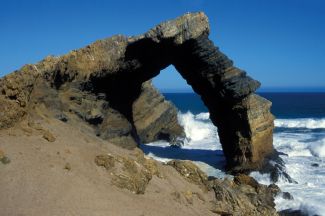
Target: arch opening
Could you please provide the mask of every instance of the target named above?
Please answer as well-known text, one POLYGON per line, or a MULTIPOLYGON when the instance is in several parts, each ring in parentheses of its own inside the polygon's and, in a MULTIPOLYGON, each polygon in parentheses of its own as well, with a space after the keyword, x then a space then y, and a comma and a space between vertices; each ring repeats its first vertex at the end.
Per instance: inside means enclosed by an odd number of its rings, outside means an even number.
POLYGON ((140 148, 144 151, 145 154, 163 162, 173 159, 190 160, 196 163, 204 171, 215 176, 223 176, 226 162, 219 139, 217 129, 213 124, 209 118, 209 113, 207 108, 202 101, 199 95, 196 94, 176 70, 172 65, 171 65, 161 71, 160 74, 153 78, 152 82, 155 87, 160 90, 165 99, 172 102, 178 110, 177 114, 180 125, 184 128, 185 136, 182 142, 171 144, 163 137, 152 143, 140 144, 140 148), (181 148, 175 148, 175 145, 182 145, 181 148))
POLYGON ((141 74, 139 78, 141 83, 145 82, 154 77, 162 70, 172 64, 180 74, 200 97, 210 113, 210 118, 214 125, 218 128, 218 132, 224 153, 227 159, 227 165, 234 170, 238 169, 238 173, 246 170, 250 170, 260 166, 261 158, 273 151, 272 138, 273 122, 273 118, 269 111, 271 104, 264 99, 252 93, 260 86, 260 83, 247 76, 245 72, 235 67, 230 59, 219 50, 207 36, 203 34, 197 38, 188 40, 181 45, 175 45, 172 41, 168 39, 157 42, 148 38, 131 43, 126 50, 126 60, 138 63, 137 74, 141 74))

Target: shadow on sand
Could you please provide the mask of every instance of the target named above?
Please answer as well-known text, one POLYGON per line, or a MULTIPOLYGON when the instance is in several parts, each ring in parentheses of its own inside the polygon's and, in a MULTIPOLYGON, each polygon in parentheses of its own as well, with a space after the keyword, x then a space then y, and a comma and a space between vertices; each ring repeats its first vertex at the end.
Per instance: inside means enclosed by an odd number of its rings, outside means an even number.
POLYGON ((147 155, 151 153, 153 156, 166 159, 170 159, 189 160, 197 162, 202 162, 222 171, 226 171, 225 170, 226 161, 222 150, 217 150, 195 149, 188 149, 168 146, 166 147, 149 145, 141 144, 140 146, 144 153, 147 155))

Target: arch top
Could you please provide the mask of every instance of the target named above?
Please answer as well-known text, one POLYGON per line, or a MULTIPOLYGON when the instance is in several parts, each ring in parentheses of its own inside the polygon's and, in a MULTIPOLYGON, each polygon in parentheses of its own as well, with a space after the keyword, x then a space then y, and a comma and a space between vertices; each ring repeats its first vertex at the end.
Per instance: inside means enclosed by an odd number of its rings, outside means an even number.
MULTIPOLYGON (((158 25, 151 29, 143 35, 146 38, 150 38, 154 41, 159 43, 164 40, 172 40, 174 44, 180 45, 187 41, 191 39, 195 39, 203 35, 209 35, 210 29, 208 18, 203 12, 198 12, 196 13, 188 13, 175 19, 168 21, 162 23, 158 25)), ((136 39, 136 40, 141 38, 141 37, 136 39)))

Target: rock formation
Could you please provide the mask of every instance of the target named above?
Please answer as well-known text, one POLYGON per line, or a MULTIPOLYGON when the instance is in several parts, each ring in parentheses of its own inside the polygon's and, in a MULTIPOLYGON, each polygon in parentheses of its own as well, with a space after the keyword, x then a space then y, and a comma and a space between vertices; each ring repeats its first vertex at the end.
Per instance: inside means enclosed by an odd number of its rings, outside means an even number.
POLYGON ((257 168, 263 163, 263 158, 273 152, 272 138, 273 124, 273 117, 270 111, 271 102, 253 93, 261 84, 247 76, 245 72, 235 67, 232 61, 219 50, 208 37, 209 33, 208 18, 202 12, 186 14, 173 20, 162 23, 142 35, 131 37, 127 37, 119 35, 98 41, 84 48, 72 51, 66 55, 59 57, 48 57, 36 64, 27 65, 0 80, 0 128, 10 127, 25 116, 39 114, 52 115, 69 124, 77 124, 85 130, 89 130, 104 139, 127 148, 133 148, 140 142, 145 143, 160 139, 177 142, 179 137, 184 137, 183 128, 177 123, 177 110, 161 96, 150 83, 150 79, 158 75, 161 70, 172 64, 192 88, 198 93, 209 110, 212 122, 217 126, 220 139, 229 168, 235 171, 243 171, 257 168))
POLYGON ((215 196, 215 200, 211 201, 213 205, 211 211, 217 214, 222 215, 277 215, 275 210, 274 197, 282 192, 280 190, 274 183, 268 186, 260 184, 253 178, 249 176, 241 174, 242 175, 235 176, 233 180, 227 179, 222 180, 214 178, 208 180, 208 176, 199 169, 196 165, 189 161, 182 161, 174 160, 167 163, 176 169, 187 181, 199 185, 203 190, 214 191, 215 196))

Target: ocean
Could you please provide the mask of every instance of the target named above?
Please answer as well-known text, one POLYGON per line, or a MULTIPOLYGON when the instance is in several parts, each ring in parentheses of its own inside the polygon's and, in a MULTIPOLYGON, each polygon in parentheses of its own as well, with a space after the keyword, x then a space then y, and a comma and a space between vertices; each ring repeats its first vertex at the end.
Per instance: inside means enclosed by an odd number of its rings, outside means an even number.
MULTIPOLYGON (((258 93, 272 102, 272 112, 275 116, 274 145, 275 149, 286 154, 281 156, 285 163, 286 171, 297 183, 290 183, 284 178, 280 178, 277 184, 282 190, 291 193, 295 199, 291 200, 285 200, 280 197, 276 197, 275 201, 277 210, 282 210, 290 208, 294 210, 299 209, 310 215, 325 215, 325 100, 325 93, 258 93)), ((164 93, 165 98, 175 104, 179 111, 178 115, 179 121, 183 126, 187 137, 184 145, 180 148, 171 147, 168 142, 159 141, 141 146, 145 154, 158 160, 165 162, 172 159, 192 160, 204 171, 209 175, 222 178, 228 175, 224 172, 225 160, 219 140, 216 128, 209 119, 209 113, 197 94, 191 93, 164 93)), ((257 179, 260 183, 267 184, 271 183, 268 175, 255 172, 249 174, 257 179)))

